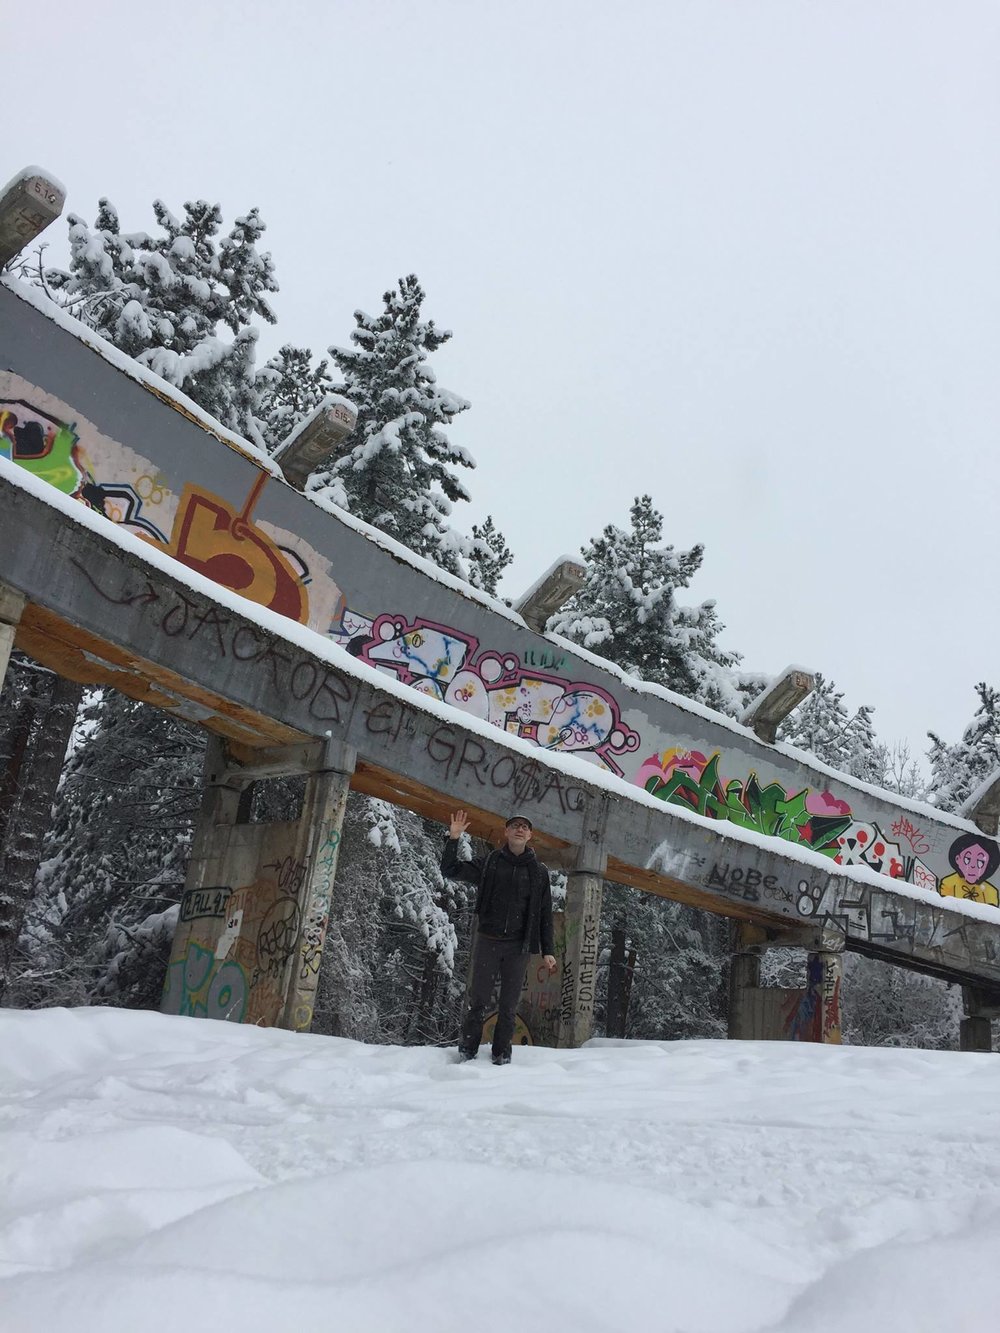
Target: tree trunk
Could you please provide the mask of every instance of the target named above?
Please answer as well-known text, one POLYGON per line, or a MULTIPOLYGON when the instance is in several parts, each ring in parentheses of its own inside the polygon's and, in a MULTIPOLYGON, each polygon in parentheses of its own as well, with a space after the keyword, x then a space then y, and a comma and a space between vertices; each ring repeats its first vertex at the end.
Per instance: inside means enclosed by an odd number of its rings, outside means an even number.
POLYGON ((14 811, 21 782, 21 775, 36 715, 36 705, 33 699, 26 698, 21 703, 11 725, 8 752, 4 757, 3 769, 0 773, 0 850, 5 845, 9 824, 14 811))
POLYGON ((609 967, 607 992, 605 1029, 607 1038, 623 1038, 625 1034, 625 1007, 624 1002, 626 962, 626 937, 624 928, 617 927, 611 931, 612 942, 609 967))
POLYGON ((43 702, 21 774, 20 790, 8 823, 5 840, 0 849, 0 1003, 10 977, 17 943, 32 894, 43 843, 83 690, 82 685, 54 676, 47 704, 43 702))

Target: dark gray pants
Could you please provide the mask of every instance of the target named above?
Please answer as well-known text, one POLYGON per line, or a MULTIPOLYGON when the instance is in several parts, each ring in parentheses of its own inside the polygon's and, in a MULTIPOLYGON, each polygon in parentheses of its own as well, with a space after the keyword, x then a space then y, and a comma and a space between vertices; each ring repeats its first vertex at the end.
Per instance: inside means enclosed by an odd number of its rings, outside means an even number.
POLYGON ((514 1029, 517 1005, 525 980, 529 955, 522 951, 521 940, 505 941, 478 936, 474 949, 468 1011, 461 1031, 460 1050, 472 1055, 479 1049, 485 1017, 498 975, 500 980, 498 1015, 492 1043, 493 1055, 509 1052, 514 1029))

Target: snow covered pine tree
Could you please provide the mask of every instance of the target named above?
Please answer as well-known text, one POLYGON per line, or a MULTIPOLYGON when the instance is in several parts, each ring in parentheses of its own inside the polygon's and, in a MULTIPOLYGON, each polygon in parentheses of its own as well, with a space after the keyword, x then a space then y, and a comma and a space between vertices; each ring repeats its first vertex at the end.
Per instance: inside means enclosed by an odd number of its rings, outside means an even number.
POLYGON ((806 751, 830 766, 869 782, 877 781, 879 774, 879 757, 872 719, 872 709, 862 704, 852 716, 844 703, 843 692, 817 672, 813 692, 778 726, 777 739, 806 751))
POLYGON ((453 502, 471 498, 455 469, 476 466, 469 452, 450 441, 444 430, 470 403, 438 385, 427 357, 450 339, 451 334, 420 318, 425 292, 412 274, 384 295, 384 310, 376 318, 356 310, 352 349, 330 347, 330 354, 344 378, 336 388, 358 407, 354 446, 310 480, 309 491, 350 511, 456 575, 464 578, 469 542, 449 524, 453 502))
POLYGON ((503 535, 495 526, 492 517, 488 515, 483 525, 473 525, 471 548, 469 556, 469 579, 472 584, 493 596, 497 595, 499 581, 504 571, 512 562, 514 558, 503 535))
POLYGON ((928 755, 932 771, 931 801, 940 808, 949 811, 956 811, 987 778, 1000 767, 1000 691, 981 681, 976 687, 979 704, 972 721, 963 733, 961 740, 949 745, 934 733, 929 733, 931 745, 928 755))
POLYGON ((301 349, 285 344, 257 375, 258 403, 256 412, 259 428, 269 450, 273 452, 300 422, 334 391, 335 386, 328 372, 328 363, 325 359, 313 366, 311 349, 301 349))
POLYGON ((256 208, 237 220, 230 232, 219 240, 222 217, 220 207, 202 200, 184 204, 184 221, 179 221, 159 199, 152 206, 164 236, 152 237, 144 232, 122 233, 115 207, 102 198, 93 230, 77 215, 69 215, 70 270, 46 270, 43 282, 75 316, 127 353, 185 392, 216 419, 259 446, 264 443, 255 418, 257 398, 254 369, 257 329, 251 321, 277 322, 265 294, 278 290, 271 256, 257 248, 265 227, 256 208), (233 335, 231 342, 220 336, 223 327, 233 335))
MULTIPOLYGON (((383 296, 383 310, 376 318, 356 310, 351 349, 332 347, 329 352, 343 379, 332 387, 356 404, 359 420, 349 448, 327 468, 317 471, 306 486, 310 494, 346 509, 441 567, 492 593, 511 555, 490 517, 467 538, 451 525, 452 505, 470 497, 456 469, 476 466, 468 452, 450 441, 445 430, 470 404, 438 384, 428 358, 452 336, 421 317, 425 292, 412 274, 383 296)), ((443 882, 439 870, 441 828, 376 799, 355 793, 350 797, 338 875, 340 889, 333 903, 313 1029, 368 1036, 373 1040, 450 1041, 457 1021, 462 981, 455 970, 466 949, 471 917, 460 887, 443 882)))
POLYGON ((711 599, 691 608, 678 604, 677 590, 687 588, 702 562, 704 548, 698 545, 685 552, 663 543, 663 519, 648 495, 637 497, 630 510, 631 528, 627 531, 611 525, 581 550, 588 569, 585 585, 549 623, 548 629, 603 655, 640 679, 657 683, 735 716, 742 709, 745 697, 735 673, 740 654, 723 650, 716 641, 723 628, 711 599))

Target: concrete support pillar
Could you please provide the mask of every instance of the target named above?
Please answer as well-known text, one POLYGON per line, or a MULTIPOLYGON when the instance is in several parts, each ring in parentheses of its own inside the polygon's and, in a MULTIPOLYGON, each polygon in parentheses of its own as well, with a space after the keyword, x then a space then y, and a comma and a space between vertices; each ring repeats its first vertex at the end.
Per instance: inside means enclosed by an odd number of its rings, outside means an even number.
POLYGON ((248 784, 227 772, 227 757, 224 742, 217 736, 210 734, 202 767, 202 797, 189 860, 189 869, 192 862, 208 859, 220 852, 218 833, 219 828, 229 828, 240 822, 240 804, 243 793, 248 784))
POLYGON ((748 923, 738 923, 733 926, 729 995, 728 1036, 732 1039, 763 1040, 786 1040, 838 1044, 841 1040, 841 981, 842 937, 832 932, 813 933, 807 941, 801 935, 779 934, 748 923), (761 961, 765 950, 770 947, 807 948, 807 975, 805 987, 761 986, 761 961))
POLYGON ((0 692, 2 692, 3 684, 18 625, 25 605, 25 598, 4 584, 0 583, 0 692))
POLYGON ((730 962, 728 1024, 728 1038, 733 1039, 753 1039, 761 1036, 755 1003, 761 983, 761 961, 766 937, 762 928, 743 922, 733 922, 731 930, 732 953, 730 962))
POLYGON ((323 947, 325 940, 341 840, 343 824, 355 759, 354 752, 340 746, 338 752, 326 756, 326 766, 308 779, 301 822, 307 843, 304 858, 307 871, 301 890, 301 915, 282 1026, 297 1031, 308 1031, 311 1026, 323 947))
POLYGON ((807 965, 807 988, 805 1002, 809 1007, 812 1015, 812 1032, 800 1038, 828 1044, 838 1044, 842 1043, 841 1011, 842 955, 837 952, 823 952, 809 953, 807 965))
POLYGON ((992 1053, 992 1031, 991 1018, 976 988, 965 986, 962 991, 965 1016, 960 1022, 960 1051, 992 1053))
POLYGON ((345 807, 354 761, 353 751, 326 742, 268 756, 266 768, 232 763, 222 743, 213 738, 206 758, 203 803, 187 873, 162 1004, 163 1012, 307 1030, 312 1023, 313 1006, 332 893, 345 807), (277 823, 248 823, 244 790, 260 776, 280 776, 306 772, 306 791, 299 819, 277 823))
POLYGON ((606 817, 606 802, 601 802, 600 808, 592 812, 585 827, 583 840, 577 849, 574 867, 568 871, 568 882, 564 914, 565 940, 560 981, 560 1017, 558 1043, 559 1048, 577 1048, 592 1036, 603 884, 607 861, 603 845, 603 830, 606 817))
POLYGON ((592 1036, 603 877, 588 871, 570 871, 569 875, 565 911, 565 950, 562 962, 560 1009, 559 1048, 577 1048, 592 1036))

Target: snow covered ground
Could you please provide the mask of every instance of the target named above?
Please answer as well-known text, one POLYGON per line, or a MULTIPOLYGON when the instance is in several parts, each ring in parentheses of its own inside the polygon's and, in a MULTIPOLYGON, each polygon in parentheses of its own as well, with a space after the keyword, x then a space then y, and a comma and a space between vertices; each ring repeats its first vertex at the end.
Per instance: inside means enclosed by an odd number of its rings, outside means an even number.
POLYGON ((0 1328, 5 1333, 210 1333, 324 1329, 344 1333, 502 1333, 548 1329, 611 1333, 846 1333, 993 1333, 1000 1325, 1000 1155, 995 1148, 1000 1062, 991 1056, 756 1043, 593 1043, 576 1053, 519 1048, 510 1068, 455 1064, 445 1050, 378 1047, 198 1020, 104 1010, 0 1011, 0 1328))

